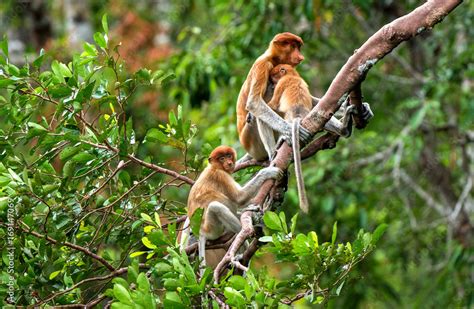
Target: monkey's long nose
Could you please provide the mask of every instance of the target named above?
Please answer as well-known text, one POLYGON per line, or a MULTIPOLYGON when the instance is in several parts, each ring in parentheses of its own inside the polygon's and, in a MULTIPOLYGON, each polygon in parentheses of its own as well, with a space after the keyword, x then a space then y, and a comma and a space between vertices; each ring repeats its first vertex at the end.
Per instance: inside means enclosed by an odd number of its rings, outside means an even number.
POLYGON ((301 62, 306 58, 304 56, 300 54, 298 57, 298 61, 301 62))

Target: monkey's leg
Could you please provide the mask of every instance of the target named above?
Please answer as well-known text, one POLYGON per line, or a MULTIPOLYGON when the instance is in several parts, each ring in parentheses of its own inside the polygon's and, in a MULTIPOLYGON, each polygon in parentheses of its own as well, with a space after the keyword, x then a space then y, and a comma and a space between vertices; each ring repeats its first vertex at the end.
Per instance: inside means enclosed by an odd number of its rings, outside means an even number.
POLYGON ((201 262, 200 267, 200 276, 202 277, 204 274, 206 264, 205 253, 206 238, 204 234, 204 233, 201 232, 199 238, 198 248, 199 250, 199 257, 201 262))
POLYGON ((185 250, 188 245, 189 241, 190 233, 190 221, 188 217, 187 217, 183 225, 183 228, 181 233, 180 246, 180 250, 183 251, 185 250))
POLYGON ((273 129, 261 120, 257 118, 258 131, 263 144, 267 153, 268 157, 268 158, 272 158, 273 153, 276 149, 276 143, 274 138, 273 129))
MULTIPOLYGON (((216 201, 212 201, 209 205, 207 210, 206 217, 207 222, 210 222, 213 226, 217 226, 222 225, 225 229, 225 230, 237 233, 241 230, 241 226, 240 221, 234 213, 225 205, 216 201)), ((222 235, 214 235, 218 237, 220 236, 222 235)))
MULTIPOLYGON (((291 131, 291 126, 265 103, 261 98, 250 98, 247 102, 246 109, 253 114, 253 115, 273 129, 281 134, 285 134, 289 136, 291 131)), ((300 126, 299 134, 301 143, 305 145, 310 141, 312 136, 308 130, 300 126)))

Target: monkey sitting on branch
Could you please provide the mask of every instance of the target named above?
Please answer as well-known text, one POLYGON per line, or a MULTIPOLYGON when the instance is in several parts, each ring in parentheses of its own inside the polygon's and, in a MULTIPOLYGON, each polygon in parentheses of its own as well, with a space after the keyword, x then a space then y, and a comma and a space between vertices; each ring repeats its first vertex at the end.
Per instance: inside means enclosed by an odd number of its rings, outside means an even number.
POLYGON ((206 240, 214 240, 229 232, 238 233, 241 228, 240 220, 236 212, 245 208, 252 209, 252 207, 249 203, 264 182, 269 179, 280 180, 283 175, 283 171, 275 167, 266 167, 259 171, 257 175, 242 187, 233 179, 232 174, 234 170, 236 158, 236 153, 234 149, 228 146, 219 146, 212 151, 208 160, 209 164, 204 170, 196 181, 191 190, 188 197, 188 218, 183 226, 185 226, 181 240, 181 248, 183 249, 187 246, 190 233, 189 222, 195 211, 200 208, 204 210, 199 233, 198 248, 199 256, 203 264, 206 265, 205 256, 205 250, 206 240))
MULTIPOLYGON (((271 85, 269 81, 270 71, 279 64, 285 64, 295 67, 305 59, 300 50, 304 42, 300 37, 288 32, 275 35, 267 50, 254 63, 240 91, 237 103, 237 126, 240 142, 247 151, 247 155, 240 159, 239 164, 252 158, 258 161, 270 159, 276 148, 276 143, 274 133, 290 135, 291 129, 290 124, 273 111, 267 104, 271 97, 271 85)), ((333 117, 325 124, 324 129, 342 136, 349 137, 352 129, 344 126, 345 118, 350 118, 350 113, 345 112, 342 121, 333 117)), ((301 142, 304 146, 311 140, 312 136, 304 127, 300 127, 298 132, 301 142)), ((374 115, 366 105, 362 117, 367 120, 374 115)), ((312 96, 312 105, 316 105, 319 100, 312 96)))

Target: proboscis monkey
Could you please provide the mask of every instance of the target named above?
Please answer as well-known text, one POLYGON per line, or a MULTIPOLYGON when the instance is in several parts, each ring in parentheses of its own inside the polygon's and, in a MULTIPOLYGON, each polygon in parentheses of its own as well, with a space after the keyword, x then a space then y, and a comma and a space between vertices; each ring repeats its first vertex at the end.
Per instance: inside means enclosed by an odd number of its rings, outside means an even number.
MULTIPOLYGON (((247 151, 249 156, 259 161, 271 158, 276 146, 274 131, 278 132, 281 135, 290 135, 291 129, 290 125, 269 107, 263 98, 269 100, 265 94, 267 90, 270 72, 274 66, 281 64, 287 64, 293 67, 297 66, 304 58, 300 51, 303 41, 300 37, 288 32, 275 35, 267 50, 254 63, 240 91, 237 104, 237 126, 240 142, 247 151)), ((325 125, 325 130, 330 131, 342 136, 350 136, 350 131, 337 119, 333 116, 325 125)), ((304 128, 300 126, 299 131, 299 136, 302 143, 307 144, 311 138, 311 134, 304 128)), ((313 105, 317 104, 318 98, 312 97, 313 105)), ((367 114, 368 119, 374 115, 371 112, 367 114)), ((246 156, 239 161, 244 161, 250 158, 246 156)))
MULTIPOLYGON (((235 233, 239 232, 241 228, 239 217, 237 215, 237 210, 247 207, 256 194, 261 185, 268 179, 280 179, 283 175, 283 171, 276 167, 268 167, 259 171, 257 175, 242 187, 233 179, 232 174, 235 166, 236 154, 235 150, 228 146, 219 146, 212 151, 209 158, 209 164, 200 175, 191 189, 188 199, 188 218, 191 218, 198 207, 204 209, 203 218, 201 223, 199 239, 199 256, 205 264, 205 244, 207 239, 213 240, 218 238, 228 231, 235 233)), ((188 227, 183 233, 181 247, 186 247, 190 232, 188 227)))
POLYGON ((303 212, 307 213, 309 207, 304 185, 301 167, 301 161, 298 134, 299 124, 300 120, 310 112, 312 107, 312 97, 309 91, 307 83, 303 80, 295 69, 290 65, 282 64, 274 67, 270 73, 270 79, 275 86, 273 96, 267 105, 279 114, 284 119, 288 122, 292 123, 292 143, 294 159, 295 171, 299 196, 299 204, 303 212))

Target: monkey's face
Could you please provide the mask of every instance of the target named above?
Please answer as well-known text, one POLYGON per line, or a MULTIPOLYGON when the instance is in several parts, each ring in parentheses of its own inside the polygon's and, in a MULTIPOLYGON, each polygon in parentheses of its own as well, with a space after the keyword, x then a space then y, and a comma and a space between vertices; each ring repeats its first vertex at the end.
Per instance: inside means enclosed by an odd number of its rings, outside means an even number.
POLYGON ((229 173, 233 172, 235 166, 236 154, 235 150, 231 147, 227 146, 219 146, 213 150, 209 158, 209 161, 215 169, 216 168, 221 169, 229 173))
POLYGON ((270 74, 271 82, 272 80, 273 84, 277 84, 280 79, 287 74, 288 70, 293 68, 289 65, 277 65, 271 70, 270 74))
POLYGON ((218 160, 223 170, 229 173, 231 173, 234 171, 235 163, 235 159, 233 154, 229 153, 223 155, 218 158, 218 160))
POLYGON ((293 66, 295 66, 299 64, 304 60, 304 56, 301 53, 299 48, 296 44, 292 44, 292 49, 290 53, 288 58, 289 58, 287 63, 293 66))
POLYGON ((296 66, 304 60, 304 56, 301 53, 299 45, 295 41, 291 40, 286 40, 280 41, 274 43, 275 47, 273 53, 278 57, 280 64, 288 64, 292 66, 296 66))

